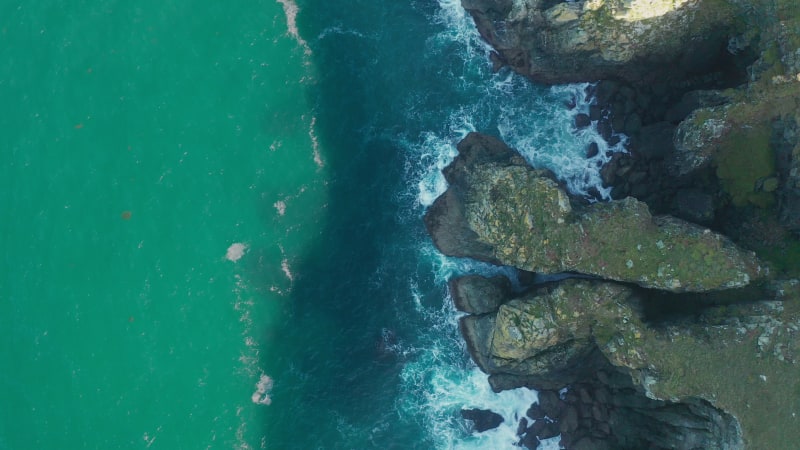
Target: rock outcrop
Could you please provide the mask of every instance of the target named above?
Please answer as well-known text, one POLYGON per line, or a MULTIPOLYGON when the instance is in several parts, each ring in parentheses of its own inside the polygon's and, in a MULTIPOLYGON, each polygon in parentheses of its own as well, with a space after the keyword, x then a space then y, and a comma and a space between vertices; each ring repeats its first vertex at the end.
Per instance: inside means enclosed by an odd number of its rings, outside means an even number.
MULTIPOLYGON (((797 131, 800 91, 800 4, 793 0, 593 0, 579 1, 537 0, 462 0, 463 6, 471 13, 480 32, 496 50, 495 65, 505 65, 536 82, 553 83, 598 80, 596 114, 589 114, 606 137, 613 132, 628 134, 631 153, 622 168, 613 166, 605 171, 614 199, 632 196, 647 203, 655 213, 677 215, 732 233, 739 225, 727 226, 732 215, 749 222, 764 214, 779 217, 780 225, 795 237, 765 241, 757 235, 745 237, 747 246, 768 255, 800 253, 800 135, 797 131), (699 192, 704 200, 703 210, 683 207, 686 191, 699 192)), ((782 270, 790 270, 787 264, 777 261, 782 270)))
POLYGON ((528 271, 545 273, 574 272, 676 292, 716 290, 741 287, 762 276, 761 266, 752 253, 742 251, 726 238, 707 229, 667 216, 653 217, 645 204, 634 199, 573 206, 567 194, 545 171, 535 170, 518 162, 519 157, 501 142, 491 137, 471 134, 459 146, 459 156, 443 171, 451 187, 434 203, 426 215, 425 222, 436 244, 443 253, 455 256, 464 256, 512 266, 528 271))
MULTIPOLYGON (((507 299, 495 312, 461 318, 461 328, 475 362, 490 375, 490 382, 495 390, 525 386, 554 391, 568 386, 566 403, 547 415, 548 420, 558 422, 563 439, 573 444, 583 439, 593 442, 589 448, 692 448, 725 449, 748 448, 782 448, 800 438, 796 415, 800 409, 795 395, 800 386, 800 369, 797 364, 800 347, 800 285, 797 281, 775 282, 766 290, 742 291, 741 298, 758 301, 720 305, 721 295, 690 299, 672 295, 670 302, 693 301, 707 304, 697 313, 658 324, 646 319, 646 304, 660 301, 651 292, 609 282, 582 280, 568 280, 507 299)), ((540 400, 549 403, 545 394, 540 400)))
POLYGON ((525 386, 540 390, 540 401, 519 424, 520 445, 535 448, 539 440, 561 433, 563 446, 570 449, 637 448, 792 448, 799 441, 800 387, 800 283, 774 280, 777 274, 786 279, 800 277, 800 3, 795 0, 462 0, 484 38, 493 46, 495 70, 505 66, 537 82, 558 83, 602 80, 589 88, 597 103, 575 121, 575 128, 594 126, 608 140, 627 133, 629 153, 615 155, 602 173, 616 201, 592 205, 570 197, 549 172, 532 169, 496 138, 472 134, 459 145, 459 155, 445 171, 450 188, 430 209, 424 221, 441 252, 544 273, 573 272, 598 278, 564 281, 513 294, 505 281, 466 278, 450 284, 458 307, 470 313, 459 323, 471 354, 496 390, 525 386))
POLYGON ((591 0, 570 2, 547 0, 462 0, 462 5, 471 13, 482 36, 495 48, 499 62, 536 81, 546 83, 560 83, 613 78, 639 83, 658 81, 687 83, 697 76, 707 74, 726 64, 724 60, 732 56, 728 49, 729 41, 738 34, 737 7, 730 2, 711 0, 591 0))

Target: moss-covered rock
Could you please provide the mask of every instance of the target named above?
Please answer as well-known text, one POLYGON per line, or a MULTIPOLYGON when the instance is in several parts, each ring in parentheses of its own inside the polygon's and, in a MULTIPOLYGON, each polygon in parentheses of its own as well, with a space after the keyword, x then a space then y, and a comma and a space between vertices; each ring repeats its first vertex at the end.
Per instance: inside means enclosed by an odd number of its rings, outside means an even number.
POLYGON ((644 400, 630 397, 629 385, 648 397, 671 405, 689 404, 691 413, 706 416, 699 401, 706 401, 724 413, 707 424, 711 431, 700 448, 750 448, 757 449, 790 448, 800 440, 800 363, 800 283, 795 280, 773 282, 767 290, 742 292, 745 302, 708 307, 698 316, 679 318, 656 326, 644 320, 643 307, 649 302, 648 293, 617 284, 592 281, 565 280, 557 285, 535 291, 503 303, 495 314, 462 318, 466 338, 473 353, 496 386, 507 388, 523 385, 542 389, 559 389, 574 383, 586 383, 598 390, 618 391, 614 399, 600 399, 619 408, 649 408, 648 417, 636 426, 647 429, 647 420, 661 423, 660 427, 679 426, 674 432, 688 433, 692 430, 679 430, 681 422, 692 423, 677 408, 662 410, 644 400), (725 412, 737 418, 739 425, 726 425, 725 412))
POLYGON ((742 251, 726 238, 711 231, 671 217, 651 217, 647 205, 632 198, 574 208, 565 191, 544 172, 522 165, 476 157, 472 153, 481 151, 478 142, 488 142, 492 147, 503 145, 496 139, 474 135, 466 139, 473 144, 459 147, 461 153, 445 173, 451 185, 442 200, 437 200, 426 215, 426 222, 440 250, 451 254, 449 247, 441 245, 451 232, 466 236, 465 229, 476 243, 459 248, 460 255, 497 262, 529 271, 546 273, 577 272, 676 292, 717 290, 744 286, 763 275, 758 261, 751 253, 742 251), (451 211, 459 211, 459 217, 444 221, 436 219, 451 211), (464 252, 468 248, 480 248, 481 252, 464 252))
MULTIPOLYGON (((731 51, 736 51, 734 42, 753 42, 758 57, 749 68, 749 81, 740 86, 720 93, 725 104, 699 108, 679 124, 675 137, 675 153, 670 155, 667 167, 673 175, 684 176, 710 165, 714 168, 723 189, 735 207, 753 206, 763 209, 771 208, 780 202, 783 216, 792 215, 788 208, 795 208, 794 198, 800 196, 795 187, 799 175, 791 170, 795 157, 788 151, 781 155, 779 141, 785 141, 791 147, 800 144, 797 133, 783 133, 785 127, 796 128, 800 102, 800 3, 790 0, 730 0, 743 11, 738 20, 744 24, 742 33, 731 41, 731 51), (782 166, 775 163, 781 159, 792 161, 782 166)), ((793 220, 789 219, 787 225, 794 229, 793 220)))

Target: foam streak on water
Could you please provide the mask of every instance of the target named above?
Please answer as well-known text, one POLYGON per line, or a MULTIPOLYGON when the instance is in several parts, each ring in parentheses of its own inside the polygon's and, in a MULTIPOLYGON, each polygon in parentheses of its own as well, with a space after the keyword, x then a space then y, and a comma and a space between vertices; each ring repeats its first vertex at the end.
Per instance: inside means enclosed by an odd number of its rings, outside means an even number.
POLYGON ((288 31, 289 35, 296 40, 299 45, 303 48, 306 55, 311 56, 312 52, 305 39, 301 36, 297 27, 297 16, 299 12, 299 9, 296 3, 292 0, 276 0, 283 8, 286 19, 288 31))

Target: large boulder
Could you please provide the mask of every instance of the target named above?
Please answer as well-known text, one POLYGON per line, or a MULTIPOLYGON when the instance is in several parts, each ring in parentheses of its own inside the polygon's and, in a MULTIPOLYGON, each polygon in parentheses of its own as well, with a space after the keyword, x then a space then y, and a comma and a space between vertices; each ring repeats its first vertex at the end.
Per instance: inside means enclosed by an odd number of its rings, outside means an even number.
POLYGON ((575 2, 552 0, 462 0, 462 5, 471 13, 481 34, 495 49, 500 60, 522 74, 538 82, 559 83, 614 78, 640 83, 671 80, 684 82, 693 77, 713 71, 730 54, 727 50, 728 40, 737 33, 736 7, 726 0, 590 0, 575 2))
POLYGON ((538 388, 556 389, 585 378, 598 367, 589 361, 598 361, 598 354, 593 354, 597 348, 610 348, 607 352, 618 364, 637 369, 646 367, 644 356, 620 347, 614 340, 619 333, 631 338, 626 341, 635 342, 635 337, 641 334, 639 325, 629 319, 635 316, 631 308, 632 289, 621 284, 568 280, 551 289, 541 289, 503 303, 494 313, 482 316, 467 316, 461 319, 461 330, 475 361, 486 372, 492 374, 491 382, 496 389, 512 387, 504 383, 534 385, 538 388))
POLYGON ((469 257, 516 267, 527 271, 544 273, 575 272, 677 292, 714 290, 741 287, 762 276, 762 269, 753 253, 743 251, 726 238, 709 230, 669 216, 651 217, 647 205, 632 198, 574 207, 567 194, 545 171, 535 170, 507 156, 502 159, 489 159, 478 156, 487 152, 482 143, 489 143, 493 148, 504 146, 507 153, 514 153, 495 138, 471 134, 459 148, 460 154, 444 172, 450 185, 446 193, 434 202, 425 217, 427 227, 439 249, 446 254, 469 257))
MULTIPOLYGON (((457 257, 470 257, 493 263, 499 263, 493 256, 491 246, 482 243, 464 220, 464 206, 459 189, 449 189, 435 201, 435 207, 430 208, 424 219, 427 227, 436 246, 445 254, 457 257)), ((523 158, 500 141, 491 137, 475 133, 472 133, 458 144, 459 156, 444 170, 445 178, 451 173, 458 173, 467 168, 477 164, 492 163, 499 165, 522 165, 526 164, 523 158)))

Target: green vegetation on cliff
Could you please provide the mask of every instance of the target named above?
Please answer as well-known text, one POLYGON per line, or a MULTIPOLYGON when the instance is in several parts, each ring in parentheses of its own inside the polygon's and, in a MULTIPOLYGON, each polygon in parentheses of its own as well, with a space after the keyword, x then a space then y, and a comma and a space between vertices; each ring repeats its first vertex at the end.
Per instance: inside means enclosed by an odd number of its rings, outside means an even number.
POLYGON ((632 198, 587 206, 574 211, 565 192, 540 172, 521 166, 505 166, 489 163, 466 168, 464 204, 464 215, 469 228, 476 233, 478 241, 492 247, 496 260, 525 270, 548 273, 571 271, 595 275, 608 279, 632 282, 643 286, 679 292, 715 290, 743 286, 762 275, 758 261, 753 255, 739 249, 724 237, 708 230, 673 218, 651 216, 646 205, 632 198))

